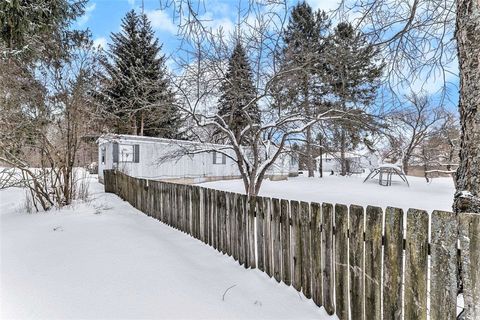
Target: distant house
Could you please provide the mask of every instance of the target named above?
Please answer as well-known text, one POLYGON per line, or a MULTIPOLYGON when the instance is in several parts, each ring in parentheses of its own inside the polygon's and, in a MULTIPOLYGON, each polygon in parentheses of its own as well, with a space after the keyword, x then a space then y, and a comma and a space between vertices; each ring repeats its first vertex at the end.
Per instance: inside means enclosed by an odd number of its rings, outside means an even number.
MULTIPOLYGON (((98 170, 99 181, 103 183, 103 169, 117 169, 135 177, 162 180, 171 180, 191 183, 240 178, 240 173, 236 164, 233 150, 227 145, 204 144, 197 142, 140 136, 107 134, 102 136, 97 140, 99 153, 98 170), (206 147, 222 152, 199 152, 206 147)), ((287 153, 277 159, 277 160, 267 173, 267 177, 273 180, 285 179, 289 176, 298 174, 298 161, 287 153)))
MULTIPOLYGON (((373 168, 378 164, 378 158, 373 153, 367 152, 359 151, 357 152, 346 152, 345 157, 347 164, 347 171, 351 173, 362 173, 368 171, 373 168)), ((322 167, 324 172, 331 172, 329 171, 337 172, 341 171, 341 152, 328 152, 322 154, 322 167)), ((320 160, 320 156, 315 158, 316 162, 316 166, 318 169, 320 160)))

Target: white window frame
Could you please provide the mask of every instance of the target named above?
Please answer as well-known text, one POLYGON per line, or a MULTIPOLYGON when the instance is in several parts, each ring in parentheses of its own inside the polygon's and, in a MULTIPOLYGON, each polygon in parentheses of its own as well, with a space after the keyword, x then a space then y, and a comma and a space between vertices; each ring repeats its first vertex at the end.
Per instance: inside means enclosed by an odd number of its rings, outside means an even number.
POLYGON ((226 163, 226 155, 220 152, 214 151, 213 154, 213 164, 216 165, 225 165, 226 163))
POLYGON ((119 144, 119 162, 128 163, 133 163, 134 161, 134 152, 135 152, 133 144, 119 144))

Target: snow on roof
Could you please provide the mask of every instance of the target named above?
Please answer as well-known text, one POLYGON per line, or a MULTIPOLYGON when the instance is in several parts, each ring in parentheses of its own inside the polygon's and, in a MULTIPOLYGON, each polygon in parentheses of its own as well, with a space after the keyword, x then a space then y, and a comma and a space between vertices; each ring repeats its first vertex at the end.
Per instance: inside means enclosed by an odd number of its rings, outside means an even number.
MULTIPOLYGON (((322 158, 325 159, 337 159, 341 158, 341 152, 330 152, 322 154, 322 158)), ((349 152, 345 152, 345 158, 357 158, 362 157, 362 155, 357 153, 349 152)), ((320 156, 319 156, 314 159, 319 160, 320 158, 320 156)))
POLYGON ((141 142, 160 143, 168 144, 187 145, 199 145, 215 147, 219 148, 224 147, 232 148, 231 146, 226 144, 220 144, 206 143, 195 141, 173 139, 154 137, 120 134, 104 134, 97 140, 97 144, 101 144, 106 142, 117 141, 141 142))

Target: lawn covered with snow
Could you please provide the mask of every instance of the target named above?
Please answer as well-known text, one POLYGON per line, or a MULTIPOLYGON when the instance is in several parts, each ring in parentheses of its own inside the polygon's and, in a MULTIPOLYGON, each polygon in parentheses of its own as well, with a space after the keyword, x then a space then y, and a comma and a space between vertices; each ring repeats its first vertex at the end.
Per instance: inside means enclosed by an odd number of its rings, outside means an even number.
POLYGON ((92 180, 91 187, 91 201, 44 213, 27 214, 22 207, 24 194, 22 189, 9 189, 0 191, 0 235, 1 249, 0 272, 0 318, 51 318, 116 319, 125 318, 148 319, 186 319, 256 319, 334 319, 293 289, 277 282, 258 270, 246 270, 231 258, 220 253, 204 244, 141 213, 114 195, 103 193, 103 186, 92 180))
MULTIPOLYGON (((274 181, 264 180, 259 195, 294 200, 301 200, 311 202, 326 202, 350 205, 355 204, 365 206, 370 205, 379 206, 385 208, 389 206, 398 207, 406 210, 410 208, 423 209, 428 211, 439 210, 451 211, 453 202, 454 186, 452 178, 435 178, 428 184, 424 178, 407 176, 411 187, 409 187, 397 177, 393 178, 392 186, 380 186, 376 179, 363 183, 365 176, 350 176, 344 177, 336 175, 326 175, 322 178, 309 178, 305 176, 296 177, 281 181, 274 181)), ((242 180, 229 180, 204 183, 200 184, 206 187, 235 192, 244 192, 242 180)))

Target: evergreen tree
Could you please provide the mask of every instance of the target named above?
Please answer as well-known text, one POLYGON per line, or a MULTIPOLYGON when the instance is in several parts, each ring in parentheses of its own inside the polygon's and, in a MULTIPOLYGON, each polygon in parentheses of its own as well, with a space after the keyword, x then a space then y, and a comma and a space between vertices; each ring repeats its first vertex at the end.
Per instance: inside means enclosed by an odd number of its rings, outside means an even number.
POLYGON ((362 33, 354 30, 350 23, 339 23, 329 39, 324 55, 326 63, 327 72, 324 77, 330 96, 337 108, 347 113, 342 120, 336 121, 334 134, 337 147, 341 154, 341 174, 345 175, 348 170, 348 165, 345 159, 345 154, 348 149, 353 149, 362 139, 361 134, 375 127, 375 121, 364 113, 365 109, 375 98, 384 65, 379 62, 379 50, 370 44, 362 33))
POLYGON ((161 46, 155 36, 147 17, 143 14, 139 15, 132 10, 122 20, 122 31, 112 34, 112 43, 109 48, 108 58, 103 61, 106 72, 104 87, 100 96, 101 102, 105 105, 105 109, 114 119, 113 130, 119 133, 126 133, 171 138, 176 137, 180 124, 179 111, 175 105, 174 96, 169 86, 166 72, 164 55, 160 54, 161 46))
MULTIPOLYGON (((290 19, 284 34, 284 38, 285 46, 282 51, 280 58, 283 70, 286 76, 281 79, 278 84, 282 88, 278 100, 284 103, 286 108, 293 112, 300 112, 308 117, 315 117, 322 109, 322 85, 320 72, 323 66, 322 58, 322 54, 325 43, 325 35, 328 30, 330 23, 326 14, 321 11, 313 11, 311 7, 306 2, 300 2, 292 10, 290 19)), ((315 165, 313 158, 313 152, 314 136, 312 133, 312 128, 308 128, 305 133, 305 161, 310 177, 313 176, 315 165)))
MULTIPOLYGON (((240 138, 240 134, 243 129, 249 125, 260 124, 261 116, 257 103, 254 101, 257 94, 253 81, 252 71, 245 51, 239 40, 237 42, 230 59, 226 75, 220 89, 220 96, 219 101, 218 114, 234 133, 238 143, 248 143, 240 138)), ((215 135, 219 141, 223 140, 222 134, 218 132, 215 135)))

